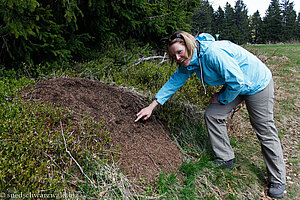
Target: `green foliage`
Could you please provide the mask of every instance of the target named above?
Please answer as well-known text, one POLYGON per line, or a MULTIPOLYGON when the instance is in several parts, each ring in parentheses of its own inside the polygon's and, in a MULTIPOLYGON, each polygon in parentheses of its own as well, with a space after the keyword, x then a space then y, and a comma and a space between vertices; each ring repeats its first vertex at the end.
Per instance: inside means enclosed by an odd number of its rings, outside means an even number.
POLYGON ((194 13, 191 18, 192 32, 194 34, 205 32, 213 34, 220 34, 219 39, 224 39, 232 41, 238 44, 254 43, 281 42, 291 42, 299 40, 298 27, 297 15, 294 9, 294 4, 288 0, 281 0, 271 1, 269 7, 263 20, 262 20, 258 11, 249 17, 248 14, 247 8, 242 0, 235 1, 234 7, 228 3, 227 3, 223 9, 220 7, 214 12, 210 3, 206 1, 202 1, 194 11, 194 13))
POLYGON ((206 32, 213 34, 220 34, 220 39, 227 39, 239 44, 242 44, 248 42, 250 37, 249 21, 245 4, 241 1, 236 1, 234 9, 228 2, 225 7, 225 13, 220 6, 217 11, 214 12, 212 5, 206 0, 201 2, 200 6, 194 11, 191 24, 193 28, 192 31, 195 34, 199 33, 206 32))
MULTIPOLYGON (((211 157, 206 154, 202 154, 196 161, 183 163, 180 169, 183 176, 183 181, 179 181, 180 178, 173 174, 167 175, 161 172, 155 187, 158 193, 163 195, 161 199, 242 199, 246 197, 255 199, 260 197, 260 191, 256 189, 257 185, 255 184, 256 178, 253 172, 249 173, 249 169, 245 169, 243 165, 235 164, 239 166, 231 170, 224 170, 217 168, 213 168, 211 164, 211 157)), ((256 171, 255 173, 260 173, 256 171)))
POLYGON ((210 33, 213 31, 212 28, 214 24, 214 11, 212 5, 211 6, 208 0, 203 0, 194 12, 192 18, 191 16, 192 32, 194 34, 201 33, 205 32, 210 33))
POLYGON ((224 29, 220 34, 221 39, 226 39, 235 42, 235 36, 237 33, 237 26, 235 22, 235 18, 234 9, 227 1, 224 11, 225 18, 224 29))
POLYGON ((251 36, 252 36, 250 41, 252 42, 250 43, 256 43, 254 44, 261 43, 262 41, 262 19, 261 19, 259 11, 256 11, 250 19, 250 28, 252 32, 251 31, 251 36))
POLYGON ((39 0, 27 1, 9 0, 9 1, 0 1, 0 22, 3 24, 0 30, 0 35, 2 39, 0 43, 1 47, 1 56, 0 63, 1 63, 10 68, 16 68, 21 67, 23 63, 33 66, 40 64, 55 63, 60 64, 64 62, 68 62, 72 55, 77 57, 75 58, 82 58, 82 56, 77 56, 87 51, 85 43, 92 38, 87 34, 73 34, 76 29, 77 31, 77 15, 83 16, 78 7, 76 1, 59 1, 57 4, 52 2, 39 0), (62 12, 66 12, 64 16, 60 16, 62 12))
POLYGON ((26 63, 33 64, 56 60, 67 60, 70 56, 70 52, 66 47, 66 42, 62 35, 61 26, 53 21, 53 16, 50 9, 48 8, 41 7, 39 2, 35 0, 33 1, 21 1, 11 0, 9 1, 1 1, 0 8, 0 15, 2 23, 4 23, 0 33, 3 39, 1 45, 3 49, 1 52, 1 63, 10 64, 9 66, 17 65, 20 63, 26 63))
POLYGON ((65 190, 72 191, 73 189, 66 185, 65 181, 77 183, 75 181, 86 179, 82 175, 74 161, 70 163, 70 158, 66 151, 67 147, 78 163, 83 166, 86 162, 88 157, 94 156, 97 151, 97 157, 101 158, 102 162, 111 162, 115 157, 114 153, 108 156, 105 152, 109 149, 110 138, 104 124, 96 122, 91 117, 75 115, 72 111, 60 108, 57 108, 53 105, 42 104, 34 101, 25 101, 15 97, 22 88, 33 81, 25 78, 17 79, 10 76, 16 73, 12 71, 11 73, 7 73, 0 82, 0 141, 1 145, 0 156, 0 191, 6 194, 11 194, 30 193, 41 194, 44 190, 48 194, 56 194, 65 190), (66 144, 63 138, 63 134, 66 139, 66 144))
POLYGON ((176 174, 172 173, 168 175, 166 173, 162 172, 159 176, 155 187, 159 195, 165 194, 166 199, 167 198, 170 198, 175 197, 178 193, 174 186, 177 184, 178 184, 178 176, 177 178, 176 174))
POLYGON ((126 1, 113 1, 107 2, 103 0, 99 1, 91 0, 87 1, 65 0, 56 2, 40 0, 29 1, 8 0, 0 2, 0 21, 2 25, 0 32, 2 39, 0 42, 1 50, 1 58, 0 63, 8 67, 20 67, 23 63, 29 64, 33 67, 39 64, 56 63, 59 65, 67 61, 71 58, 76 61, 80 61, 93 58, 89 49, 98 50, 105 47, 106 43, 112 41, 123 43, 124 40, 132 39, 145 44, 151 43, 159 47, 160 39, 170 33, 176 30, 190 30, 189 21, 197 1, 193 0, 169 1, 164 1, 160 2, 143 0, 134 1, 130 0, 126 1))
POLYGON ((173 1, 159 1, 161 2, 154 1, 142 0, 110 1, 110 2, 90 0, 88 4, 81 3, 80 6, 86 16, 78 24, 80 30, 85 30, 94 37, 97 44, 103 44, 103 41, 117 40, 120 41, 132 39, 145 43, 151 43, 157 45, 162 37, 163 37, 178 29, 189 30, 190 27, 189 22, 189 17, 191 14, 197 1, 192 0, 192 1, 183 0, 179 1, 171 0, 173 1))
POLYGON ((282 27, 281 13, 279 5, 279 0, 272 0, 270 4, 266 13, 266 15, 263 20, 264 40, 267 41, 276 42, 281 41, 282 33, 281 35, 282 27))
POLYGON ((235 23, 237 27, 237 33, 235 36, 235 42, 238 44, 243 44, 247 43, 250 39, 250 35, 249 20, 246 6, 243 2, 242 0, 237 0, 235 5, 234 12, 235 19, 235 23))
POLYGON ((249 19, 246 6, 242 0, 236 1, 234 8, 228 3, 223 10, 219 7, 216 13, 208 1, 184 0, 165 0, 161 1, 137 0, 112 1, 96 0, 81 1, 73 0, 52 1, 38 0, 1 0, 0 5, 0 21, 1 25, 0 34, 0 63, 9 68, 20 68, 28 65, 34 72, 38 65, 66 65, 75 61, 92 60, 99 57, 99 53, 105 52, 107 43, 121 44, 130 40, 144 45, 148 43, 155 48, 161 48, 161 39, 177 30, 184 30, 196 34, 200 32, 207 32, 213 34, 220 34, 220 39, 227 39, 239 44, 244 44, 248 42, 257 42, 261 43, 270 42, 295 41, 299 40, 299 14, 298 19, 293 4, 286 0, 280 2, 276 0, 271 2, 264 19, 261 24, 257 15, 252 21, 253 26, 249 27, 249 19), (253 38, 249 38, 251 30, 253 38))
POLYGON ((34 80, 23 77, 19 79, 16 79, 17 74, 18 73, 13 70, 9 71, 3 70, 5 69, 0 69, 0 102, 4 103, 5 102, 11 102, 15 96, 19 92, 23 89, 26 85, 34 83, 34 80))
POLYGON ((300 12, 299 12, 297 17, 296 24, 296 35, 295 33, 296 39, 298 38, 299 40, 300 36, 300 12))
POLYGON ((13 103, 1 104, 0 124, 1 136, 1 173, 1 191, 22 192, 38 192, 49 187, 50 182, 57 182, 58 174, 55 173, 53 177, 49 177, 51 172, 46 167, 50 168, 52 163, 47 164, 46 155, 52 155, 57 153, 57 156, 63 153, 63 146, 58 144, 56 135, 51 130, 51 126, 58 122, 60 118, 58 113, 47 107, 36 106, 31 104, 24 106, 19 101, 14 101, 13 103))
POLYGON ((223 31, 224 27, 225 18, 225 14, 222 8, 220 7, 219 6, 216 12, 214 12, 214 31, 216 34, 220 34, 223 31))
MULTIPOLYGON (((163 196, 159 199, 199 199, 199 195, 197 193, 195 186, 195 182, 188 177, 184 179, 183 183, 180 182, 178 177, 174 174, 173 173, 169 174, 161 173, 159 176, 155 186, 155 188, 158 194, 162 195, 163 196)), ((183 171, 181 172, 185 173, 183 174, 189 176, 183 171)))
POLYGON ((282 9, 281 10, 282 14, 283 26, 283 40, 286 41, 291 41, 294 39, 296 39, 297 31, 297 25, 296 21, 297 15, 295 10, 294 9, 294 2, 290 2, 289 0, 284 0, 281 5, 282 9))

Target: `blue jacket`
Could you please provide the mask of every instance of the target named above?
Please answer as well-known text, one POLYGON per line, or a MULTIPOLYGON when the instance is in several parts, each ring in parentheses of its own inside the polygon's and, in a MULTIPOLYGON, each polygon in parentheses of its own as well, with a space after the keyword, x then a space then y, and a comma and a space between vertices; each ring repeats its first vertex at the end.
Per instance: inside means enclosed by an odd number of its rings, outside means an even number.
POLYGON ((196 73, 203 83, 214 86, 225 85, 226 89, 218 95, 218 101, 223 104, 227 104, 234 100, 239 95, 252 95, 264 89, 269 83, 272 78, 271 72, 264 63, 255 56, 243 48, 229 41, 215 41, 214 37, 207 33, 203 33, 194 38, 200 42, 200 52, 198 52, 197 47, 195 50, 189 66, 187 67, 180 65, 177 70, 164 85, 155 96, 155 100, 162 105, 180 88, 193 73, 196 73))

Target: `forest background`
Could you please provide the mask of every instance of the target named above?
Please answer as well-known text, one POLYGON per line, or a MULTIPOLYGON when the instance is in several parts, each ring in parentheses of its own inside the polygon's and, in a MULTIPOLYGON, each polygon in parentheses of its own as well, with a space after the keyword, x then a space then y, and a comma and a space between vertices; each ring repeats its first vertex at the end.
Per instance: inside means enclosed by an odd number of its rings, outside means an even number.
POLYGON ((159 1, 153 0, 113 0, 109 1, 99 0, 53 0, 49 1, 41 0, 1 0, 0 5, 0 64, 6 68, 19 68, 25 64, 31 65, 31 67, 41 64, 56 64, 60 66, 65 65, 71 61, 81 61, 98 58, 108 44, 114 44, 118 45, 126 43, 127 47, 131 44, 142 46, 148 44, 156 49, 161 49, 161 39, 169 35, 176 30, 184 30, 195 35, 202 32, 206 32, 214 35, 219 34, 219 39, 230 40, 238 44, 244 44, 249 43, 256 44, 300 41, 300 13, 295 13, 293 0, 271 0, 264 17, 257 11, 252 16, 248 16, 247 7, 242 0, 237 0, 233 7, 228 2, 225 7, 214 10, 208 0, 163 0, 159 1))

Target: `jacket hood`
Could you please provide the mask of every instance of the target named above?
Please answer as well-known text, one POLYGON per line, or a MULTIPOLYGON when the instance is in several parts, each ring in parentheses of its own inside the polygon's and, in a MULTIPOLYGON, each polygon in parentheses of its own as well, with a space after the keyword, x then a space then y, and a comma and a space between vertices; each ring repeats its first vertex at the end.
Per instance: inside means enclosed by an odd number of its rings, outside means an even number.
POLYGON ((207 33, 202 33, 196 37, 195 36, 195 40, 198 40, 200 43, 201 48, 200 49, 200 54, 198 53, 198 49, 196 48, 193 54, 190 64, 191 65, 186 68, 189 70, 191 70, 195 68, 190 66, 199 66, 199 61, 198 56, 199 54, 201 58, 202 57, 206 51, 211 42, 214 42, 215 40, 215 38, 211 35, 207 33))
POLYGON ((212 42, 216 41, 215 40, 215 38, 211 35, 207 33, 203 33, 199 34, 196 38, 195 36, 195 40, 198 40, 200 43, 201 48, 200 49, 200 56, 201 58, 206 51, 208 47, 211 43, 212 42))

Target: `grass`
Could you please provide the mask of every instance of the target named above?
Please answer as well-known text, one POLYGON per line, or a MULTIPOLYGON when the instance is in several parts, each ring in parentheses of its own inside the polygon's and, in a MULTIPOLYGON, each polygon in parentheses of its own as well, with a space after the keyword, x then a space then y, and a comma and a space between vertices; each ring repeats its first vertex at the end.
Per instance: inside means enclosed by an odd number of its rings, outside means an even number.
MULTIPOLYGON (((260 151, 260 146, 249 123, 247 111, 244 106, 234 117, 233 121, 229 120, 231 142, 236 154, 234 170, 213 169, 208 162, 213 159, 207 134, 199 110, 203 110, 208 103, 209 95, 205 96, 196 77, 192 77, 165 105, 157 110, 155 114, 161 119, 168 123, 174 140, 180 147, 185 156, 184 162, 178 173, 166 174, 162 172, 155 183, 151 184, 141 181, 142 185, 138 187, 131 182, 114 164, 117 154, 111 154, 106 152, 117 152, 117 149, 107 149, 110 139, 104 123, 98 123, 88 116, 77 115, 71 110, 59 109, 51 105, 43 105, 36 102, 25 102, 18 98, 18 94, 24 87, 41 79, 47 79, 60 76, 88 78, 112 82, 126 86, 133 86, 151 99, 172 73, 174 69, 170 68, 167 63, 158 66, 158 61, 152 61, 144 62, 138 65, 133 65, 139 57, 151 55, 148 47, 125 50, 121 47, 115 48, 108 47, 109 51, 102 58, 84 63, 78 63, 64 71, 58 71, 33 77, 12 70, 8 71, 1 69, 0 90, 0 141, 1 145, 0 156, 0 193, 8 194, 29 193, 75 195, 80 198, 97 199, 220 199, 256 199, 265 198, 264 189, 266 185, 266 172, 260 151), (96 144, 89 140, 81 139, 80 145, 74 145, 73 141, 78 139, 82 131, 90 135, 94 135, 103 142, 96 144), (70 153, 66 152, 66 146, 70 153), (72 161, 70 154, 74 157, 72 161)), ((278 44, 276 45, 249 45, 245 47, 263 60, 273 72, 276 87, 275 118, 282 142, 289 149, 287 161, 288 169, 299 175, 299 141, 297 137, 299 130, 299 86, 300 44, 278 44)), ((299 197, 297 190, 299 179, 288 174, 290 183, 287 188, 287 199, 295 199, 299 197)), ((213 93, 217 88, 208 87, 209 94, 213 93)))
POLYGON ((300 44, 276 44, 272 45, 261 45, 247 46, 250 51, 254 51, 257 55, 269 58, 266 63, 268 67, 272 70, 275 83, 275 96, 274 115, 276 124, 283 147, 287 170, 287 181, 288 185, 287 192, 287 199, 295 199, 299 198, 299 178, 293 174, 299 174, 300 170, 299 163, 299 122, 300 118, 299 111, 299 99, 298 95, 300 91, 299 84, 300 60, 299 56, 300 50, 300 44))

